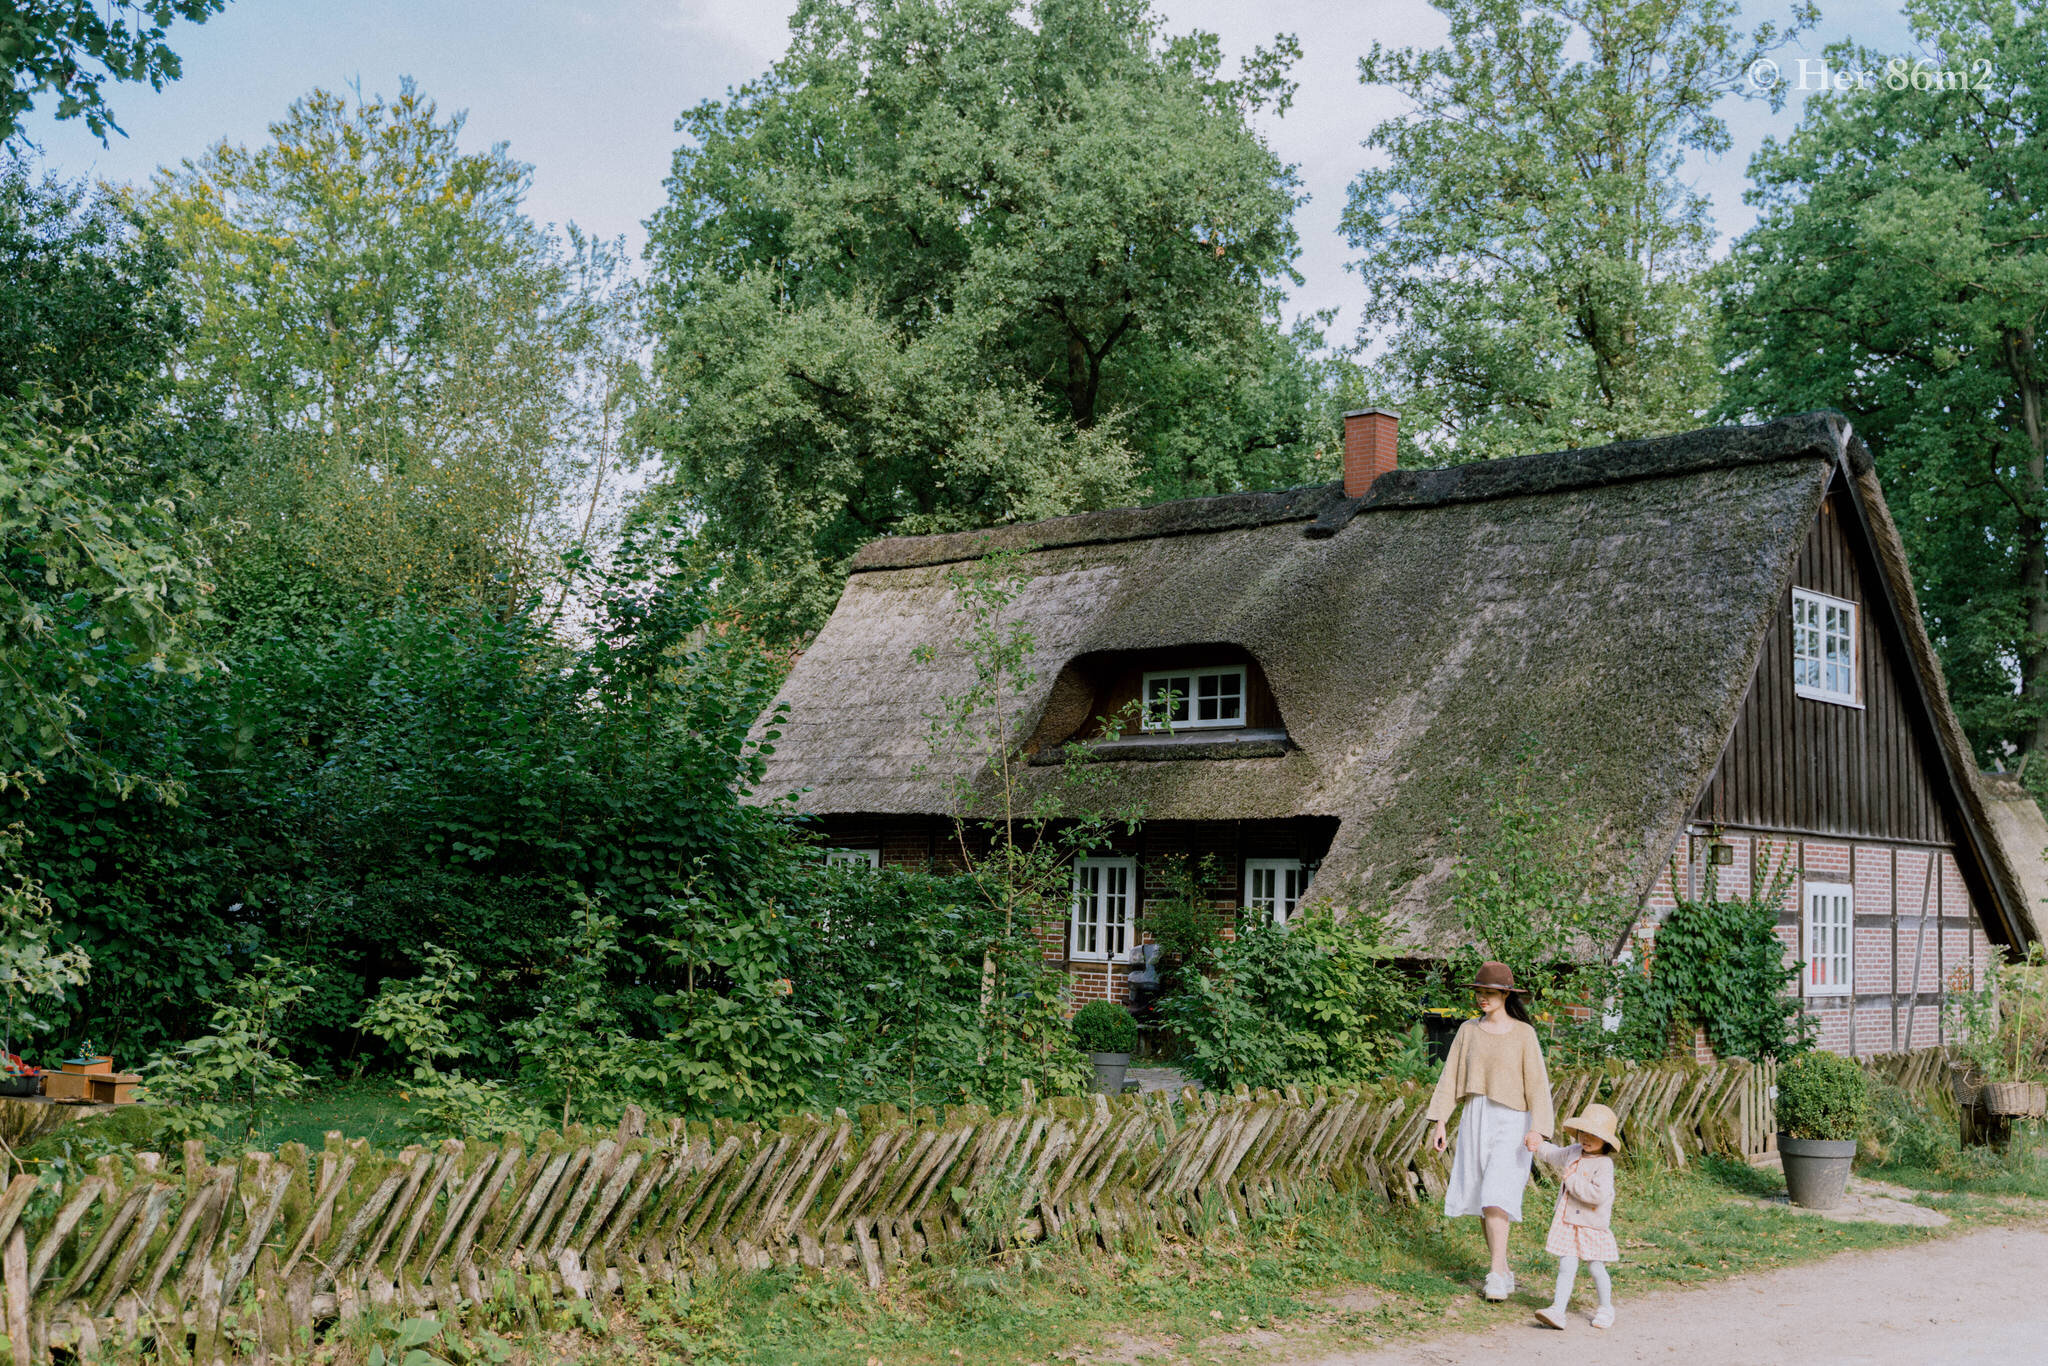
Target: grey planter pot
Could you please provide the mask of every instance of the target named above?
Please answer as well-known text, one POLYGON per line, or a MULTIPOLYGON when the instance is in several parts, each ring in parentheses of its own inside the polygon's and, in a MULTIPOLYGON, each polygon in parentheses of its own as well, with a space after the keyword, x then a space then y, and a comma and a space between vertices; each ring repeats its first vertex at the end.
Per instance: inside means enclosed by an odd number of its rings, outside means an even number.
POLYGON ((1818 1210, 1833 1209, 1842 1202, 1857 1147, 1855 1140, 1799 1140, 1780 1132, 1777 1140, 1790 1201, 1803 1207, 1818 1210))
POLYGON ((1116 1095, 1122 1093, 1130 1057, 1129 1053, 1094 1053, 1089 1056, 1095 1074, 1095 1092, 1106 1095, 1116 1095))

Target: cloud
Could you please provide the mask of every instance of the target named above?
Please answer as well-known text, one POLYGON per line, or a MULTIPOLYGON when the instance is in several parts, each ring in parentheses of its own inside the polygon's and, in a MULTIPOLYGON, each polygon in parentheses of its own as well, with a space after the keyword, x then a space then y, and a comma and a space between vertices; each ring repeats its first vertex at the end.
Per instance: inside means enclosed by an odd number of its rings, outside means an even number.
POLYGON ((661 27, 699 42, 709 42, 738 51, 765 67, 781 55, 789 43, 788 22, 795 8, 794 0, 671 0, 661 27))

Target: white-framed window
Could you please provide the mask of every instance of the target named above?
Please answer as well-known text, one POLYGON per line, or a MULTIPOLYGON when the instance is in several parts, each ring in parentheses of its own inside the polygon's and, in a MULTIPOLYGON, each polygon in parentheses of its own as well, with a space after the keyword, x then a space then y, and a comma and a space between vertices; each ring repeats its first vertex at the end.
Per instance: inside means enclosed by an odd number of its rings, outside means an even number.
POLYGON ((1126 962, 1136 958, 1135 896, 1137 876, 1136 860, 1129 858, 1085 858, 1074 864, 1069 957, 1078 960, 1126 962))
POLYGON ((878 848, 828 848, 824 854, 824 861, 827 866, 845 865, 879 868, 880 853, 878 848))
POLYGON ((1835 996, 1853 993, 1853 922, 1854 888, 1846 884, 1807 882, 1804 887, 1806 968, 1804 993, 1808 996, 1835 996))
POLYGON ((1804 589, 1792 590, 1794 684, 1797 696, 1858 706, 1856 604, 1804 589))
POLYGON ((1295 911, 1308 882, 1308 871, 1299 859, 1245 859, 1244 905, 1276 923, 1286 923, 1295 911))
POLYGON ((1142 678, 1143 729, 1153 731, 1244 726, 1245 722, 1246 669, 1241 664, 1200 668, 1146 672, 1142 678))

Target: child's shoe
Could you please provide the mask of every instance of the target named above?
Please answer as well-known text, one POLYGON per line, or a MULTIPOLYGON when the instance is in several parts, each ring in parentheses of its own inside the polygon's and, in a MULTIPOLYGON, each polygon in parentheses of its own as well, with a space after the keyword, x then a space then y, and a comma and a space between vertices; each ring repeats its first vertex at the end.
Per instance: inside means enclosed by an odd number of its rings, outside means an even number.
POLYGON ((1598 1308, 1591 1318, 1591 1326, 1597 1329, 1606 1329, 1611 1327, 1615 1320, 1615 1313, 1614 1308, 1610 1305, 1598 1308))
POLYGON ((1559 1330, 1565 1329, 1569 1323, 1565 1311, 1554 1306, 1546 1306, 1535 1311, 1535 1316, 1539 1322, 1548 1327, 1559 1330))
POLYGON ((1512 1275, 1488 1272, 1484 1285, 1484 1298, 1489 1301, 1498 1302, 1507 1299, 1513 1290, 1512 1275))

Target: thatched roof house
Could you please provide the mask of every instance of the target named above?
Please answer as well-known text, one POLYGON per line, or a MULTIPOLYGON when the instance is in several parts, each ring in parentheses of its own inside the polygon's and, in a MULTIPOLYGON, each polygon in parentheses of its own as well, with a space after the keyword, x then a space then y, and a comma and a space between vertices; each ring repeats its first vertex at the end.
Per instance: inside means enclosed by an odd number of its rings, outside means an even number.
MULTIPOLYGON (((1525 751, 1575 775, 1576 800, 1599 822, 1598 851, 1586 875, 1656 903, 1658 881, 1690 835, 1749 831, 1746 858, 1793 842, 1938 852, 1959 907, 2001 944, 2031 935, 2020 884, 1991 830, 1868 456, 1844 420, 1831 414, 1425 472, 1392 468, 1392 415, 1354 414, 1347 429, 1347 483, 1092 513, 984 532, 879 540, 860 551, 841 601, 781 692, 788 711, 760 796, 786 794, 836 842, 911 861, 940 847, 928 828, 954 816, 961 779, 988 792, 987 759, 964 751, 933 758, 926 719, 974 681, 950 575, 998 549, 1018 552, 1019 591, 1005 618, 1031 631, 1037 680, 1012 700, 1014 732, 1041 759, 1125 699, 1174 705, 1179 689, 1212 690, 1166 728, 1130 724, 1096 744, 1110 803, 1138 802, 1151 825, 1181 830, 1196 845, 1229 829, 1251 876, 1243 830, 1288 831, 1302 874, 1252 900, 1283 914, 1297 897, 1393 907, 1419 945, 1451 932, 1444 902, 1454 831, 1525 751)), ((1023 768, 1026 790, 1044 790, 1059 774, 1043 762, 1023 768)), ((1869 914, 1860 871, 1855 915, 1869 914)))

